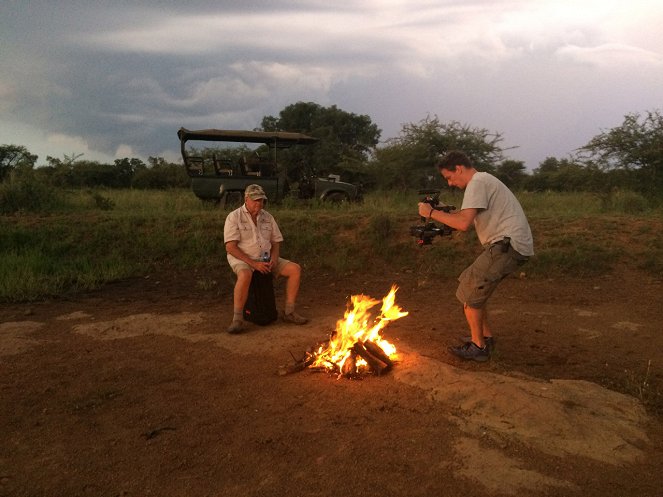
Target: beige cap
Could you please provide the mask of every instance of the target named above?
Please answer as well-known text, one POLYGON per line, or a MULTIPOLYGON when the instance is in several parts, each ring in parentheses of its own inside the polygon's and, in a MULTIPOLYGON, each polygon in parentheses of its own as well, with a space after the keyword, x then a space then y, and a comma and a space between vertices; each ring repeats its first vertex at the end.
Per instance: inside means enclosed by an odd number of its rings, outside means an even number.
POLYGON ((264 199, 268 199, 263 189, 260 185, 255 184, 251 184, 246 188, 245 193, 245 197, 247 196, 253 200, 264 199))

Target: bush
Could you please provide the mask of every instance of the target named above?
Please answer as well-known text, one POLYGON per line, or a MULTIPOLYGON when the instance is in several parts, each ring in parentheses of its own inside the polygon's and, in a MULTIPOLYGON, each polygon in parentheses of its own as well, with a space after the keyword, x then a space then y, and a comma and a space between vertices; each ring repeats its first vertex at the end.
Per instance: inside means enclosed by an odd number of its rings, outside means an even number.
POLYGON ((190 186, 190 179, 187 175, 183 167, 173 164, 167 164, 165 165, 157 165, 153 167, 139 170, 135 172, 132 182, 132 187, 139 189, 158 189, 181 188, 190 186))
POLYGON ((638 214, 646 211, 650 208, 649 203, 645 197, 638 193, 631 191, 614 190, 601 196, 601 200, 603 211, 612 212, 619 212, 629 214, 638 214))
POLYGON ((31 176, 25 176, 20 179, 6 181, 0 184, 0 213, 5 214, 12 214, 20 211, 31 212, 45 212, 62 208, 64 204, 64 198, 62 193, 57 189, 31 176))
POLYGON ((94 191, 88 191, 89 195, 91 196, 95 206, 102 210, 111 210, 115 208, 115 203, 110 199, 102 195, 98 192, 94 191))

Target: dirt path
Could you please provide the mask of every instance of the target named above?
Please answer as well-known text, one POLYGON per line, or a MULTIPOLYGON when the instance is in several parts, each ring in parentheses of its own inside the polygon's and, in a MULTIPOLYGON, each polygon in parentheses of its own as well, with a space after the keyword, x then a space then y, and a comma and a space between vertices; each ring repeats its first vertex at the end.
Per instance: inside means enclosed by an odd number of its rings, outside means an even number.
POLYGON ((230 287, 206 292, 195 290, 195 281, 148 279, 117 284, 81 298, 0 307, 0 496, 147 496, 281 495, 285 496, 580 495, 658 496, 663 482, 663 419, 654 409, 647 410, 635 395, 652 400, 663 382, 659 317, 663 302, 662 284, 637 274, 622 274, 598 280, 552 281, 508 280, 496 295, 492 310, 499 340, 493 359, 487 364, 460 363, 445 350, 466 332, 461 310, 453 298, 454 281, 437 282, 435 287, 410 275, 400 275, 393 281, 366 281, 360 278, 306 280, 299 309, 315 319, 300 327, 279 323, 232 337, 223 332, 230 318, 230 287), (401 360, 387 376, 347 380, 307 371, 286 376, 276 374, 280 366, 329 334, 343 314, 349 294, 364 293, 381 299, 394 281, 400 286, 396 301, 410 315, 389 325, 384 334, 396 345, 401 360))

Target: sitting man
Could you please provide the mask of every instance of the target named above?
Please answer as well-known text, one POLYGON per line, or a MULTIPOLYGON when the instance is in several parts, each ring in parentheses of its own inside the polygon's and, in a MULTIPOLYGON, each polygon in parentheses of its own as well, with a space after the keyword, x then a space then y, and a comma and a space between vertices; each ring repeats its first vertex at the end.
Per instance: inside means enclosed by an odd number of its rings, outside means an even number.
POLYGON ((284 321, 301 325, 309 321, 295 312, 295 302, 299 290, 301 275, 301 265, 279 257, 280 244, 284 239, 273 216, 263 209, 267 197, 261 185, 252 184, 245 189, 245 204, 228 214, 224 226, 224 240, 228 261, 237 278, 234 290, 232 322, 227 330, 230 333, 240 333, 244 327, 243 312, 247 299, 253 271, 257 271, 267 274, 271 272, 277 277, 283 275, 286 279, 284 321))

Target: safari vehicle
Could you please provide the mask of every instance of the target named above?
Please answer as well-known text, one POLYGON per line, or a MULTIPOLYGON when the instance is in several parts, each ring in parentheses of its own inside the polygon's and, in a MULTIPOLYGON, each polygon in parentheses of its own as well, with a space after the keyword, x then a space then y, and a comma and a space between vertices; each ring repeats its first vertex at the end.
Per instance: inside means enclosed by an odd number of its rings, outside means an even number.
MULTIPOLYGON (((262 186, 271 202, 278 202, 291 193, 286 169, 278 163, 277 151, 297 145, 311 145, 317 143, 318 139, 301 133, 206 129, 193 131, 181 127, 178 132, 184 166, 191 180, 192 189, 195 195, 202 199, 218 202, 225 207, 240 205, 243 199, 243 192, 249 184, 258 184, 262 186), (247 143, 267 145, 269 152, 269 158, 256 154, 245 154, 237 161, 221 158, 217 158, 216 154, 203 154, 187 148, 187 141, 195 141, 247 143)), ((297 197, 305 199, 315 198, 325 201, 339 202, 361 200, 360 187, 341 181, 339 176, 333 174, 323 179, 308 175, 298 179, 297 197)))

